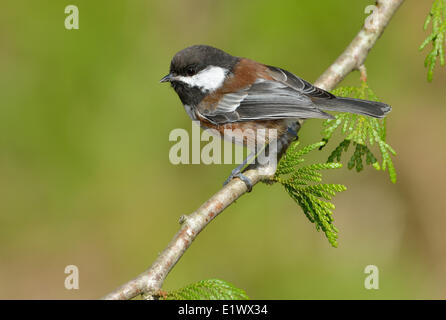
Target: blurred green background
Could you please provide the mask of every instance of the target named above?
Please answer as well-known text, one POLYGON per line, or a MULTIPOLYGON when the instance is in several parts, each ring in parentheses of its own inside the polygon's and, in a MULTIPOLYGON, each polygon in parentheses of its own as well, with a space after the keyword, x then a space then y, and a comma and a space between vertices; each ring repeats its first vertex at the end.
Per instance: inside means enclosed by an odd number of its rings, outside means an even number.
MULTIPOLYGON (((168 159, 170 131, 175 128, 191 129, 191 123, 174 91, 157 81, 168 72, 171 57, 182 48, 194 44, 210 44, 234 54, 285 68, 313 82, 336 58, 359 30, 365 19, 364 8, 374 2, 365 0, 281 1, 141 1, 43 1, 6 0, 0 4, 0 299, 94 299, 102 296, 147 268, 176 232, 180 215, 190 213, 219 189, 233 167, 229 165, 172 165, 168 159), (65 266, 75 264, 80 268, 80 289, 69 291, 64 288, 65 266), (64 29, 65 5, 76 4, 80 11, 80 30, 64 29)), ((326 174, 327 182, 347 184, 348 190, 336 196, 335 224, 340 230, 339 249, 332 248, 322 233, 318 233, 279 185, 269 186, 261 184, 230 207, 204 230, 168 277, 164 289, 175 289, 202 279, 221 278, 245 289, 253 299, 350 298, 369 299, 446 298, 446 261, 444 231, 446 216, 443 208, 446 155, 444 145, 446 112, 445 99, 446 69, 437 68, 433 83, 427 83, 423 63, 426 52, 419 52, 418 47, 428 34, 421 29, 432 1, 406 1, 367 58, 369 84, 382 99, 394 107, 388 118, 388 140, 398 153, 395 162, 398 174, 397 185, 391 184, 386 174, 369 168, 360 174, 345 169, 326 174), (364 289, 364 267, 370 264, 378 265, 380 272, 380 290, 364 289)), ((310 120, 299 133, 303 145, 320 140, 321 120, 310 120)), ((341 85, 358 85, 359 73, 348 76, 341 85)), ((326 154, 315 152, 313 159, 326 159, 326 154)))

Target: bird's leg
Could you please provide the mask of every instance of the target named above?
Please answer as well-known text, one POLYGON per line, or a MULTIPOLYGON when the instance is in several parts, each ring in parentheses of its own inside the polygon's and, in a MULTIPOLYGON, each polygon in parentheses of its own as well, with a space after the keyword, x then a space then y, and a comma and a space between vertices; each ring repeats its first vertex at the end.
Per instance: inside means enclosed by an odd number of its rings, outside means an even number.
POLYGON ((243 175, 241 171, 246 164, 257 154, 255 151, 251 151, 251 152, 241 164, 234 169, 232 170, 231 174, 226 180, 223 185, 225 185, 230 182, 233 178, 238 178, 243 181, 246 185, 248 189, 248 193, 249 192, 251 191, 253 186, 251 181, 247 176, 243 175))
POLYGON ((290 126, 288 126, 287 130, 289 134, 290 134, 295 137, 297 137, 297 131, 293 128, 290 126))

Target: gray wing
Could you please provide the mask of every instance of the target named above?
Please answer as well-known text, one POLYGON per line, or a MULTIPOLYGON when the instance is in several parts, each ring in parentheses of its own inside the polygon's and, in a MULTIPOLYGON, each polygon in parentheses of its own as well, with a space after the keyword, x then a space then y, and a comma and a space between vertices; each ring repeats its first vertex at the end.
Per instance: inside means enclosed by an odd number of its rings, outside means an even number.
POLYGON ((326 91, 315 86, 303 79, 295 75, 288 71, 272 66, 267 66, 270 72, 272 77, 276 80, 285 84, 299 92, 309 97, 314 98, 334 99, 337 97, 332 94, 326 91))
POLYGON ((337 97, 330 93, 322 89, 316 87, 304 80, 285 70, 274 67, 268 67, 274 79, 286 84, 309 97, 312 101, 315 107, 327 111, 346 112, 378 118, 382 118, 391 111, 391 107, 385 103, 374 101, 344 97, 337 97))
POLYGON ((225 94, 220 101, 216 109, 212 111, 204 112, 202 115, 215 124, 221 124, 231 122, 235 122, 257 120, 268 120, 292 118, 299 118, 303 119, 310 118, 334 118, 321 110, 313 103, 312 98, 326 98, 330 99, 334 96, 327 92, 314 86, 302 79, 284 70, 273 67, 268 67, 274 80, 270 80, 260 79, 252 85, 234 93, 225 94))

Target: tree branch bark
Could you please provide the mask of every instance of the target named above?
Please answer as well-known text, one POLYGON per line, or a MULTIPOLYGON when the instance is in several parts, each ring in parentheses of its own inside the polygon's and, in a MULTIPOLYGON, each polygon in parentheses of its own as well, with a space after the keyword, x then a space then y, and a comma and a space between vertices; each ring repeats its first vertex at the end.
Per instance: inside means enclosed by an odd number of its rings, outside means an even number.
MULTIPOLYGON (((144 293, 149 299, 160 290, 165 279, 171 270, 190 246, 199 233, 219 214, 247 191, 245 183, 238 179, 234 179, 191 214, 180 218, 181 227, 165 249, 158 257, 151 267, 138 276, 107 295, 102 299, 116 299, 127 300, 144 293)), ((377 0, 376 8, 366 21, 364 26, 346 49, 338 58, 321 76, 315 83, 316 86, 326 90, 331 90, 348 74, 354 70, 359 70, 363 64, 369 51, 383 32, 390 20, 404 0, 377 0)), ((276 166, 251 166, 243 173, 250 179, 254 185, 263 180, 268 180, 275 174, 276 166)), ((284 154, 291 142, 296 138, 292 134, 287 134, 278 141, 278 148, 279 156, 284 154)), ((298 122, 294 128, 297 133, 302 122, 298 122)))

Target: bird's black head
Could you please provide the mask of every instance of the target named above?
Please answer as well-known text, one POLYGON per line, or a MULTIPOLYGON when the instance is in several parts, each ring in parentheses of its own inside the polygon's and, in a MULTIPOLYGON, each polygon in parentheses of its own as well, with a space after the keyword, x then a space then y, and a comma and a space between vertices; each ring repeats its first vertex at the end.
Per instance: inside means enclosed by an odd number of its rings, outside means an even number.
POLYGON ((222 85, 224 80, 232 71, 239 59, 223 51, 213 47, 204 45, 195 45, 179 51, 173 58, 170 67, 170 73, 160 80, 163 82, 170 82, 172 86, 179 96, 183 104, 193 106, 197 105, 204 97, 208 93, 216 90, 222 85))
POLYGON ((205 45, 194 45, 178 52, 172 59, 170 67, 170 72, 178 75, 187 76, 192 76, 209 66, 215 66, 231 70, 239 59, 219 49, 205 45))

